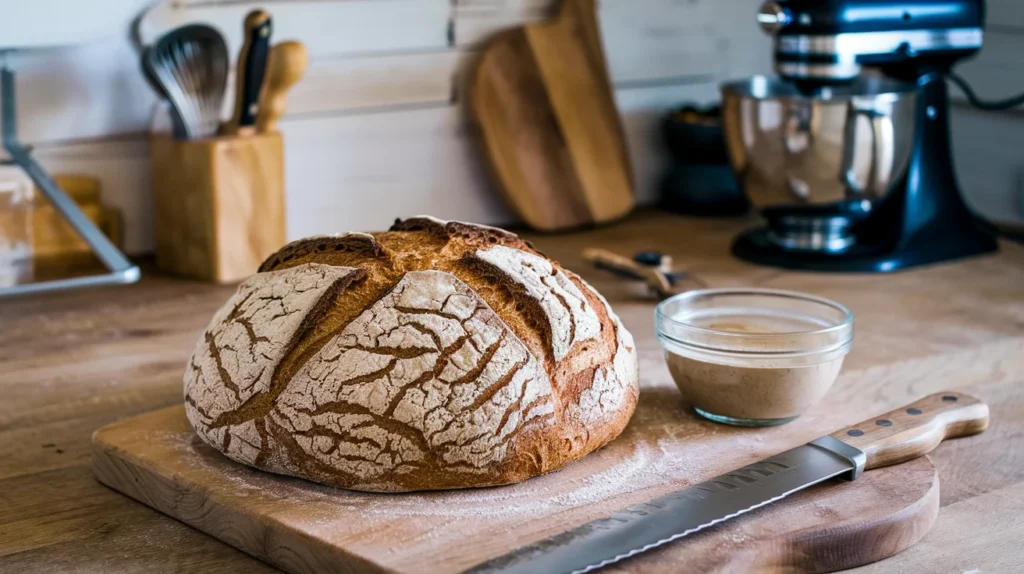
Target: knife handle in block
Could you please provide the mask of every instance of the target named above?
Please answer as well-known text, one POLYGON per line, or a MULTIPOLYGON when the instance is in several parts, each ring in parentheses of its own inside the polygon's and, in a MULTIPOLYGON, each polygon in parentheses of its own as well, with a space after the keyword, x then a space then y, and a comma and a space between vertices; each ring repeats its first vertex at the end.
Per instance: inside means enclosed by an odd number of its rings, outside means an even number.
POLYGON ((986 429, 989 423, 989 407, 975 397, 957 392, 942 392, 931 395, 901 408, 833 433, 832 437, 861 450, 866 454, 865 470, 885 466, 902 463, 927 454, 946 439, 977 434, 986 429))
POLYGON ((243 26, 243 42, 236 67, 236 99, 231 119, 222 125, 220 131, 220 135, 235 135, 255 132, 254 124, 258 113, 259 98, 263 83, 269 46, 269 40, 271 23, 269 13, 262 10, 254 10, 246 16, 243 26))
POLYGON ((288 41, 277 44, 271 48, 268 58, 266 78, 264 87, 260 97, 259 112, 257 120, 257 130, 262 133, 276 130, 276 122, 284 114, 287 103, 287 92, 304 74, 308 64, 308 52, 303 44, 293 41, 288 41))

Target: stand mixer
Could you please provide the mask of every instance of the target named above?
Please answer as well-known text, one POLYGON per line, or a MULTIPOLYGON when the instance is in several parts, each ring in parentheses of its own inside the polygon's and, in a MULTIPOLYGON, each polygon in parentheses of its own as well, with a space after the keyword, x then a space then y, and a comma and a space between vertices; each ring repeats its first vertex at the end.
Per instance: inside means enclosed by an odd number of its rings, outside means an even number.
POLYGON ((745 260, 773 266, 824 271, 885 272, 995 251, 998 247, 991 228, 972 214, 963 199, 957 183, 950 146, 949 99, 946 78, 955 62, 975 54, 983 45, 984 0, 778 0, 765 3, 757 17, 763 29, 772 36, 775 72, 801 97, 811 101, 863 80, 865 75, 880 74, 879 80, 908 83, 916 101, 912 109, 913 129, 904 169, 896 173, 876 202, 858 199, 853 181, 842 181, 847 190, 847 199, 824 205, 776 205, 761 209, 768 226, 746 232, 735 240, 732 253, 745 260), (810 241, 810 237, 835 232, 840 239, 810 241))

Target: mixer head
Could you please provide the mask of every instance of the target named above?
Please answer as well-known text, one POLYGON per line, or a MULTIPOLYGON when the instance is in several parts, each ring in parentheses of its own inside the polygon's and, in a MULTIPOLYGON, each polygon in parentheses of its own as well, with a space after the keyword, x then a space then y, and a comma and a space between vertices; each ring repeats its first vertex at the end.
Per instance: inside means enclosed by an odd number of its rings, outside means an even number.
POLYGON ((773 55, 776 73, 810 92, 821 86, 851 81, 861 73, 863 67, 877 67, 891 75, 911 77, 925 65, 945 70, 957 60, 972 55, 982 47, 985 0, 768 0, 757 15, 760 25, 774 40, 773 55))

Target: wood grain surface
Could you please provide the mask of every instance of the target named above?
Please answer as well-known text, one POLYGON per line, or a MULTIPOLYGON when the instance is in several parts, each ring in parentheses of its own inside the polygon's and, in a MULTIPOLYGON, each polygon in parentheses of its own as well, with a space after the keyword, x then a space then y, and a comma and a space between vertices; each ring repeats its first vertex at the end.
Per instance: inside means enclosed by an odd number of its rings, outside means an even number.
POLYGON ((200 140, 178 140, 162 135, 151 137, 151 145, 157 265, 164 271, 180 276, 220 283, 237 282, 252 274, 267 257, 286 243, 283 141, 280 133, 272 132, 241 136, 209 138, 200 140))
POLYGON ((611 221, 627 215, 634 205, 633 176, 624 131, 615 103, 595 12, 595 0, 564 0, 556 18, 547 22, 530 24, 498 34, 485 46, 476 62, 468 84, 468 100, 472 118, 480 133, 480 147, 497 185, 510 207, 529 225, 539 230, 552 231, 611 221))
POLYGON ((990 423, 988 406, 975 397, 953 391, 933 394, 892 411, 835 432, 831 436, 863 451, 866 456, 865 470, 906 462, 929 453, 944 440, 977 434, 985 430, 990 423))
MULTIPOLYGON (((293 574, 366 572, 455 573, 534 541, 537 531, 549 529, 549 522, 568 528, 581 512, 564 503, 567 512, 554 514, 542 504, 509 514, 507 500, 565 496, 567 500, 574 496, 586 515, 612 514, 618 508, 606 501, 631 489, 626 481, 612 486, 604 497, 588 502, 576 482, 559 473, 500 489, 383 496, 337 490, 250 469, 230 460, 200 440, 189 426, 182 406, 151 412, 103 427, 93 437, 94 472, 100 482, 293 574), (562 494, 552 492, 560 481, 569 486, 562 494), (386 526, 388 537, 376 535, 386 526)), ((677 544, 670 545, 645 562, 652 564, 686 564, 689 571, 759 571, 824 572, 874 562, 904 550, 924 536, 935 520, 939 506, 939 482, 933 464, 925 457, 864 475, 854 483, 835 481, 677 544)), ((583 458, 568 476, 599 476, 608 469, 588 467, 599 462, 583 458)))
MULTIPOLYGON (((740 466, 782 450, 779 442, 807 441, 945 389, 967 392, 985 401, 991 407, 991 427, 982 434, 943 443, 929 455, 941 475, 940 512, 933 530, 918 544, 865 572, 1018 572, 1024 568, 1024 447, 1024 247, 1006 242, 999 254, 890 275, 833 275, 793 272, 753 266, 728 256, 730 239, 753 221, 689 219, 645 211, 601 230, 553 237, 527 235, 539 249, 577 271, 605 295, 636 338, 641 364, 641 402, 629 427, 611 446, 640 444, 636 429, 654 426, 646 459, 639 456, 626 480, 639 484, 636 492, 614 499, 626 505, 683 482, 705 479, 705 464, 740 466), (856 315, 856 341, 838 381, 823 401, 800 419, 779 429, 737 430, 700 420, 680 399, 653 335, 653 302, 642 282, 622 280, 583 264, 582 249, 600 246, 623 254, 655 247, 713 288, 742 285, 805 290, 847 304, 856 315), (662 453, 657 440, 676 436, 699 437, 700 450, 662 453)), ((0 301, 0 515, 0 572, 268 572, 274 569, 225 544, 99 484, 91 474, 90 436, 98 427, 141 413, 181 403, 183 368, 201 330, 235 288, 174 279, 148 271, 138 285, 71 292, 0 301)), ((685 571, 688 565, 643 558, 623 567, 626 572, 685 571)), ((612 467, 624 461, 605 458, 616 451, 603 449, 589 456, 612 467)), ((611 474, 573 479, 597 485, 613 480, 611 474)))

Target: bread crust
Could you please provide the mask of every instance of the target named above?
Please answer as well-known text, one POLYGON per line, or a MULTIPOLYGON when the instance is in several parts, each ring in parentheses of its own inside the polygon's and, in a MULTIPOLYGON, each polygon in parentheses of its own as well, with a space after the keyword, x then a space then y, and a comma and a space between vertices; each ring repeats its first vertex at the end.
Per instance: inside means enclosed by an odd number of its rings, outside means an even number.
POLYGON ((272 255, 215 315, 198 342, 183 379, 187 415, 198 436, 230 458, 258 468, 348 489, 389 492, 490 486, 517 482, 558 468, 606 444, 624 430, 638 399, 638 365, 632 337, 596 290, 510 232, 483 226, 418 217, 397 221, 387 233, 313 237, 293 242, 272 255))

